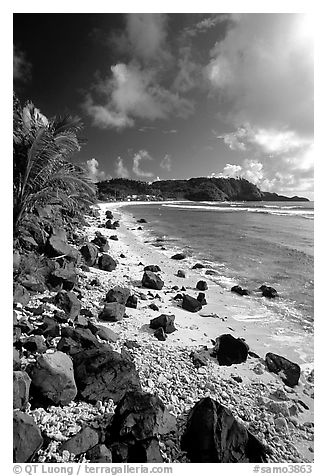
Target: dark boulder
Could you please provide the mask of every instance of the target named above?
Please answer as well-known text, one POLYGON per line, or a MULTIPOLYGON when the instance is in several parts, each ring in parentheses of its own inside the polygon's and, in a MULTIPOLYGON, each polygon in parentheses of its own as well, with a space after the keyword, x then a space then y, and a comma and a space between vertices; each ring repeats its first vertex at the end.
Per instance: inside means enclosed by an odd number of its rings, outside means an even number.
POLYGON ((150 324, 150 328, 152 329, 156 329, 163 328, 164 332, 167 334, 169 334, 177 330, 175 326, 174 325, 175 316, 173 315, 161 314, 161 315, 153 319, 151 319, 150 324))
POLYGON ((147 223, 147 220, 146 220, 142 218, 138 220, 137 219, 137 223, 147 223))
POLYGON ((138 300, 136 295, 133 295, 129 296, 126 302, 126 307, 131 308, 132 308, 136 309, 137 307, 138 300))
POLYGON ((108 238, 114 241, 118 241, 119 240, 117 235, 112 235, 108 238))
POLYGON ((244 290, 241 286, 237 285, 231 288, 231 292, 237 293, 238 294, 242 296, 247 295, 249 295, 249 291, 245 289, 244 290))
POLYGON ((60 327, 57 321, 51 317, 45 316, 42 319, 43 321, 41 325, 33 332, 38 335, 39 334, 44 336, 45 337, 52 337, 50 338, 58 337, 60 334, 60 327))
POLYGON ((39 356, 34 367, 31 368, 30 375, 32 384, 38 395, 47 399, 56 404, 60 404, 65 405, 70 403, 76 397, 77 391, 74 378, 73 367, 72 361, 68 355, 59 351, 49 354, 43 354, 39 356))
POLYGON ((208 363, 208 359, 206 351, 201 349, 201 350, 191 352, 190 356, 195 367, 198 368, 202 366, 206 366, 208 363))
POLYGON ((197 297, 197 299, 200 303, 203 306, 207 304, 207 302, 205 297, 205 293, 201 292, 200 292, 197 297))
POLYGON ((204 291, 208 289, 208 285, 207 285, 206 281, 201 280, 197 282, 196 287, 198 290, 203 291, 204 291))
POLYGON ((29 398, 29 392, 30 388, 31 380, 27 373, 24 371, 13 371, 13 409, 25 410, 27 406, 29 398))
POLYGON ((87 349, 100 346, 100 343, 90 330, 85 328, 75 328, 68 326, 62 328, 61 333, 62 338, 69 338, 80 344, 82 348, 87 349))
POLYGON ((21 339, 22 346, 27 350, 32 353, 36 352, 38 353, 42 353, 46 352, 47 348, 46 343, 45 345, 44 337, 40 335, 33 335, 35 336, 30 336, 23 339, 21 339))
POLYGON ((153 335, 159 340, 161 341, 165 341, 167 339, 167 335, 165 333, 164 329, 161 327, 159 327, 154 333, 153 335))
POLYGON ((71 356, 73 356, 82 350, 82 344, 77 342, 73 339, 69 337, 62 337, 58 343, 57 346, 57 350, 65 353, 71 356))
POLYGON ((48 278, 47 284, 51 290, 56 290, 63 289, 69 291, 71 291, 77 283, 78 279, 77 271, 73 262, 65 262, 63 266, 58 268, 51 272, 48 278))
POLYGON ((201 269, 206 267, 204 265, 200 263, 196 263, 192 268, 193 269, 201 269))
POLYGON ((116 302, 111 302, 113 303, 109 303, 105 304, 103 309, 99 314, 99 319, 106 321, 114 322, 122 320, 124 316, 125 312, 125 306, 116 302))
POLYGON ((86 243, 80 248, 80 252, 87 266, 94 266, 96 262, 98 254, 98 249, 95 245, 95 244, 90 243, 86 243))
POLYGON ((278 296, 278 294, 275 288, 269 286, 263 285, 259 288, 262 292, 262 296, 269 298, 274 298, 278 296))
POLYGON ((298 364, 294 363, 282 356, 272 353, 267 353, 265 357, 265 361, 268 369, 271 372, 278 374, 286 385, 293 387, 297 385, 300 377, 301 370, 298 364))
POLYGON ((116 286, 115 287, 109 290, 106 295, 105 300, 105 301, 109 303, 114 302, 125 305, 127 301, 130 296, 130 289, 126 287, 116 286))
POLYGON ((178 260, 182 260, 186 258, 186 255, 182 253, 178 253, 176 254, 172 256, 171 255, 171 259, 178 260))
POLYGON ((106 254, 102 254, 99 258, 98 263, 100 269, 106 271, 110 272, 117 268, 117 263, 110 255, 106 254))
POLYGON ((159 276, 154 273, 150 271, 144 271, 144 273, 142 279, 142 285, 147 288, 158 290, 161 290, 164 285, 163 281, 159 276))
POLYGON ((110 346, 103 344, 100 348, 87 350, 79 353, 74 358, 75 378, 80 397, 89 402, 94 403, 99 400, 104 401, 111 399, 117 402, 121 399, 128 390, 140 390, 141 387, 139 377, 135 367, 134 363, 127 359, 124 359, 119 353, 112 350, 110 346))
POLYGON ((54 304, 58 307, 64 310, 68 318, 74 320, 78 316, 81 309, 81 304, 79 300, 73 292, 61 291, 54 296, 54 304))
POLYGON ((47 244, 45 248, 46 254, 50 257, 64 256, 76 263, 79 259, 79 252, 73 247, 68 244, 64 241, 57 235, 53 235, 48 238, 47 244))
POLYGON ((181 449, 187 452, 188 457, 192 463, 258 463, 267 462, 266 449, 263 444, 246 429, 242 424, 237 421, 228 409, 209 397, 206 397, 197 402, 189 414, 186 430, 181 439, 181 449))
POLYGON ((86 452, 86 458, 92 463, 112 463, 112 453, 110 449, 108 448, 103 444, 97 444, 97 445, 93 447, 86 452))
POLYGON ((40 430, 35 423, 33 417, 18 410, 14 410, 13 415, 13 463, 24 463, 30 461, 37 451, 41 448, 43 441, 40 430))
POLYGON ((155 311, 159 311, 159 308, 155 303, 151 303, 148 307, 153 310, 155 311))
POLYGON ((99 232, 96 232, 95 235, 96 235, 94 239, 90 241, 93 243, 98 247, 100 252, 104 253, 108 251, 109 250, 109 246, 107 238, 99 232))
POLYGON ((99 443, 99 435, 97 431, 90 427, 86 427, 81 430, 75 435, 67 440, 62 444, 61 444, 59 448, 59 452, 61 453, 66 450, 70 453, 72 453, 77 456, 81 455, 95 446, 99 443))
POLYGON ((113 218, 113 214, 110 210, 106 210, 106 211, 105 215, 107 219, 113 219, 114 217, 113 218))
POLYGON ((202 309, 202 306, 200 302, 196 299, 190 296, 190 295, 185 294, 183 295, 182 308, 190 312, 196 312, 202 309))
POLYGON ((247 344, 243 340, 239 338, 235 338, 229 334, 224 334, 216 338, 215 345, 212 352, 212 356, 216 357, 218 361, 219 365, 228 366, 241 363, 246 361, 247 359, 249 348, 247 344))
POLYGON ((157 265, 148 265, 144 267, 144 271, 159 272, 161 271, 160 267, 157 265))

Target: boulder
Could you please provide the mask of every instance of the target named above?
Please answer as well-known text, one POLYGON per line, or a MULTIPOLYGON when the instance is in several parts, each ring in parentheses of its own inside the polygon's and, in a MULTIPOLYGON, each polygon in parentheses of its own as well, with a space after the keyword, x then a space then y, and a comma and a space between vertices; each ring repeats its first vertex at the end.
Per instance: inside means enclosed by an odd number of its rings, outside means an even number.
POLYGON ((98 254, 98 249, 95 244, 91 243, 86 243, 80 248, 80 252, 87 266, 93 266, 97 263, 96 262, 98 254))
POLYGON ((70 261, 77 262, 79 259, 79 252, 73 247, 68 244, 62 239, 57 235, 51 235, 48 239, 47 244, 45 249, 46 253, 49 257, 66 256, 70 261))
POLYGON ((178 253, 176 254, 172 256, 171 255, 171 259, 178 260, 182 260, 186 258, 186 255, 182 253, 178 253))
POLYGON ((97 444, 86 452, 86 458, 92 463, 112 463, 112 454, 111 450, 107 448, 104 444, 97 444))
POLYGON ((25 463, 31 460, 37 451, 41 448, 43 441, 40 430, 35 423, 33 417, 18 410, 14 410, 13 415, 13 463, 25 463))
POLYGON ((68 405, 76 397, 77 391, 74 378, 72 359, 66 354, 57 350, 56 352, 49 354, 43 354, 38 357, 35 366, 31 368, 30 375, 33 386, 36 390, 38 394, 56 404, 68 405))
POLYGON ((144 440, 169 433, 177 430, 177 422, 176 417, 169 413, 169 412, 160 398, 154 395, 137 390, 139 391, 129 391, 119 402, 116 408, 107 440, 112 441, 136 442, 144 440))
POLYGON ((88 319, 83 315, 78 315, 74 320, 75 327, 83 328, 87 328, 88 326, 88 319))
POLYGON ((228 409, 209 397, 206 397, 197 402, 191 411, 189 415, 185 432, 182 437, 181 442, 181 449, 187 452, 188 457, 192 463, 258 463, 267 462, 266 449, 262 443, 245 428, 242 424, 237 421, 228 409))
POLYGON ((105 215, 107 219, 113 219, 114 217, 113 218, 113 214, 110 210, 106 210, 106 211, 105 215))
POLYGON ((71 291, 77 283, 78 279, 77 271, 73 262, 66 262, 63 266, 52 271, 48 278, 47 283, 51 290, 58 290, 62 288, 67 291, 71 291))
POLYGON ((27 274, 25 274, 19 278, 21 284, 29 291, 33 293, 40 293, 45 291, 46 289, 45 283, 43 278, 37 275, 27 274))
POLYGON ((126 287, 116 286, 115 287, 109 290, 106 295, 105 300, 105 301, 109 303, 114 302, 125 305, 127 301, 130 296, 130 289, 126 287))
POLYGON ((263 285, 259 288, 262 292, 262 296, 269 298, 274 298, 278 296, 278 294, 275 288, 269 286, 263 285))
POLYGON ((98 263, 99 268, 102 270, 110 272, 117 268, 117 263, 110 255, 106 254, 102 254, 99 258, 98 263))
POLYGON ((243 340, 239 338, 235 338, 229 334, 224 334, 216 338, 215 345, 212 352, 212 356, 214 356, 217 358, 219 365, 228 366, 241 363, 246 361, 247 359, 249 348, 247 344, 243 340))
POLYGON ((93 334, 90 329, 82 328, 75 328, 68 326, 62 328, 61 333, 62 338, 69 338, 80 344, 82 348, 86 349, 101 346, 97 339, 93 334))
POLYGON ((183 295, 182 308, 190 312, 196 312, 202 309, 202 306, 200 302, 196 299, 190 296, 190 295, 185 294, 183 295))
POLYGON ((64 310, 67 315, 68 319, 74 320, 78 316, 81 309, 81 304, 79 300, 73 292, 61 291, 56 294, 54 298, 54 304, 58 307, 64 310))
POLYGON ((201 263, 197 263, 191 268, 194 269, 201 269, 206 267, 201 263))
POLYGON ((46 352, 47 348, 47 347, 45 343, 44 337, 40 335, 33 335, 35 336, 30 336, 23 339, 21 339, 22 346, 27 350, 32 353, 36 352, 38 353, 42 353, 46 352))
POLYGON ((105 326, 99 325, 97 325, 98 330, 96 334, 98 337, 109 342, 117 342, 118 338, 119 340, 119 335, 113 331, 109 328, 105 326))
POLYGON ((30 300, 30 294, 25 287, 18 283, 14 283, 14 289, 13 300, 14 304, 20 303, 24 306, 27 305, 30 300))
POLYGON ((242 296, 245 295, 249 295, 249 291, 245 289, 244 290, 241 286, 237 285, 231 288, 231 292, 237 293, 238 294, 242 296))
POLYGON ((147 220, 146 220, 142 218, 138 220, 137 219, 137 223, 147 223, 147 220))
POLYGON ((77 342, 73 339, 69 337, 62 337, 58 343, 57 346, 57 350, 65 353, 71 356, 73 356, 82 350, 82 344, 77 342))
POLYGON ((124 316, 125 312, 125 306, 122 304, 115 302, 111 302, 113 303, 109 303, 105 304, 103 309, 99 314, 99 319, 106 321, 114 322, 122 320, 124 316))
POLYGON ((301 370, 299 365, 289 360, 282 356, 272 353, 267 353, 265 357, 265 361, 268 369, 271 372, 278 374, 286 385, 293 387, 297 385, 300 377, 301 370))
POLYGON ((90 241, 93 243, 98 247, 100 252, 104 253, 108 251, 109 250, 109 246, 107 238, 99 232, 96 232, 95 235, 96 235, 94 239, 90 241))
POLYGON ((66 450, 70 453, 72 453, 77 456, 81 455, 81 454, 86 452, 95 446, 99 443, 99 435, 97 431, 90 427, 86 427, 81 430, 75 435, 64 442, 59 448, 59 452, 61 453, 66 450))
POLYGON ((153 310, 155 311, 159 311, 159 308, 155 303, 151 303, 148 307, 153 310))
POLYGON ((177 277, 186 278, 186 274, 185 271, 179 269, 177 272, 177 277))
POLYGON ((132 445, 128 446, 127 453, 127 459, 123 462, 140 463, 163 463, 164 461, 160 451, 159 440, 156 438, 149 438, 136 443, 132 445))
POLYGON ((30 388, 31 380, 28 374, 24 371, 13 371, 13 409, 25 410, 27 406, 29 398, 29 392, 30 388))
POLYGON ((175 316, 173 315, 161 314, 161 315, 153 319, 151 319, 150 324, 150 328, 152 329, 156 329, 163 328, 164 332, 167 334, 169 334, 177 330, 175 326, 174 325, 175 316))
POLYGON ((34 332, 35 334, 39 334, 44 336, 45 337, 52 337, 50 338, 58 337, 60 334, 60 327, 57 321, 51 317, 45 316, 43 317, 42 318, 43 322, 42 323, 34 332))
POLYGON ((162 341, 165 341, 167 339, 167 335, 165 333, 164 329, 161 327, 157 329, 154 333, 154 338, 155 336, 158 340, 162 341))
POLYGON ((205 351, 201 349, 201 350, 191 352, 190 356, 195 367, 198 368, 202 366, 206 366, 208 363, 208 358, 205 351))
POLYGON ((207 290, 208 288, 206 281, 201 280, 197 282, 196 287, 198 290, 203 291, 207 290))
POLYGON ((129 296, 126 302, 126 307, 131 308, 132 308, 136 309, 137 307, 138 300, 136 295, 133 295, 129 296))
POLYGON ((155 273, 156 272, 160 272, 161 270, 159 266, 157 265, 148 265, 144 267, 144 271, 150 271, 155 273))
POLYGON ((202 306, 207 304, 206 297, 205 299, 205 294, 206 293, 200 292, 197 297, 197 299, 200 303, 202 306))
POLYGON ((108 238, 114 241, 118 241, 119 240, 117 235, 112 235, 108 238))
POLYGON ((75 378, 80 397, 89 402, 94 403, 99 400, 104 401, 111 399, 117 402, 121 399, 128 390, 140 390, 141 387, 139 377, 135 367, 134 363, 127 359, 125 359, 117 352, 113 351, 109 345, 102 344, 101 347, 87 350, 81 352, 74 357, 75 378))
POLYGON ((153 272, 149 271, 144 271, 144 273, 142 279, 142 284, 144 287, 157 290, 161 290, 164 285, 164 281, 157 275, 153 272))

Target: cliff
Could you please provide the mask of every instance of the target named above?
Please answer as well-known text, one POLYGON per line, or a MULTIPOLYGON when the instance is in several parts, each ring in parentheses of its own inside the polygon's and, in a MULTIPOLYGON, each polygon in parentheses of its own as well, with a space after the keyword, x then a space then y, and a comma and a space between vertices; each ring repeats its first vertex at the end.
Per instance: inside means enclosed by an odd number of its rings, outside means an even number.
POLYGON ((305 198, 296 196, 292 197, 288 197, 269 192, 263 192, 254 184, 244 179, 226 178, 216 178, 199 177, 186 180, 175 180, 157 181, 150 183, 126 179, 114 179, 97 183, 99 200, 104 200, 117 199, 121 200, 135 196, 162 200, 169 199, 186 199, 194 201, 309 201, 305 198))

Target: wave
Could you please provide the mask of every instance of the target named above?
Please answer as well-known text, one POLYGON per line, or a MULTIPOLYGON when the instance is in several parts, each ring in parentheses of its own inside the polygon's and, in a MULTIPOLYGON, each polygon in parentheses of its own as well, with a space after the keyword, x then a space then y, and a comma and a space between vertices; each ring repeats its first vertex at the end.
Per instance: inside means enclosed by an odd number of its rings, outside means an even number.
POLYGON ((216 211, 228 213, 235 212, 245 212, 266 214, 284 216, 299 216, 305 218, 314 218, 314 210, 302 209, 295 209, 296 207, 286 207, 280 208, 277 206, 263 206, 267 208, 237 206, 236 204, 232 204, 229 206, 220 206, 198 205, 190 205, 168 204, 163 204, 160 206, 171 208, 177 208, 183 210, 193 210, 216 211))

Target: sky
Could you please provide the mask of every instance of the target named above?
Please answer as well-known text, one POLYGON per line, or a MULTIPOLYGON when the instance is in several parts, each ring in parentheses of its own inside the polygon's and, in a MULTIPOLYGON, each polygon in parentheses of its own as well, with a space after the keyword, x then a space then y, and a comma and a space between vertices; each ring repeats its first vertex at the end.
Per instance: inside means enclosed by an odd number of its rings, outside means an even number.
POLYGON ((292 13, 245 13, 111 14, 21 14, 15 13, 13 26, 14 54, 14 89, 23 102, 29 98, 46 117, 68 113, 81 117, 85 127, 83 133, 87 143, 73 160, 83 164, 94 181, 120 177, 149 181, 207 176, 245 177, 261 189, 291 196, 300 195, 313 199, 313 22, 310 14, 292 13))

